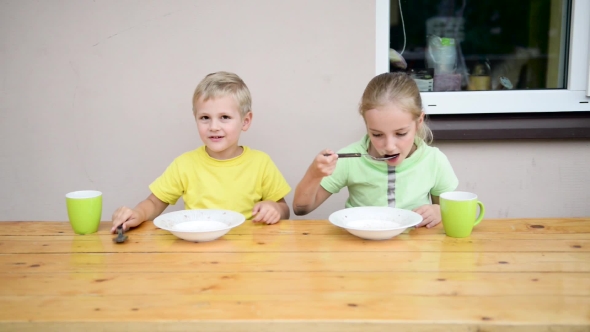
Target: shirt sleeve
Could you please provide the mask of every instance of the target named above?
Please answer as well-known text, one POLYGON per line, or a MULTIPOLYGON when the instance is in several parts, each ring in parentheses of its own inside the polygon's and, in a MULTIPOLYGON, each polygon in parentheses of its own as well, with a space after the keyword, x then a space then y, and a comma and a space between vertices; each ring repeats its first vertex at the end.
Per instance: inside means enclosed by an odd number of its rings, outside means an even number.
POLYGON ((178 166, 178 158, 169 165, 163 174, 150 184, 149 188, 154 195, 163 202, 169 204, 174 205, 185 192, 178 166))
POLYGON ((454 172, 452 167, 447 157, 443 153, 439 151, 436 159, 437 159, 436 166, 437 164, 436 179, 435 186, 430 190, 431 195, 436 196, 440 196, 442 193, 456 190, 458 183, 458 179, 454 172))
POLYGON ((348 182, 348 160, 338 160, 334 172, 329 176, 323 178, 320 184, 324 189, 332 194, 336 194, 343 188, 347 186, 348 182))
POLYGON ((270 200, 276 202, 285 197, 291 190, 291 188, 277 167, 272 160, 268 157, 264 171, 262 185, 262 200, 270 200))

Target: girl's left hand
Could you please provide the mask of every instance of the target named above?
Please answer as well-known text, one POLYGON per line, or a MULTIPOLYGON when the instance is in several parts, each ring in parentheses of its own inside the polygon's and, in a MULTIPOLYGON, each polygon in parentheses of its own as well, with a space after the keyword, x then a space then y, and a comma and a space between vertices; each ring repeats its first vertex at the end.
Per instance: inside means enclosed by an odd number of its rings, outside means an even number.
POLYGON ((435 226, 441 222, 441 218, 440 205, 436 204, 430 205, 424 205, 417 208, 413 210, 415 212, 419 214, 423 217, 423 221, 415 227, 421 227, 426 226, 426 228, 431 228, 435 226))

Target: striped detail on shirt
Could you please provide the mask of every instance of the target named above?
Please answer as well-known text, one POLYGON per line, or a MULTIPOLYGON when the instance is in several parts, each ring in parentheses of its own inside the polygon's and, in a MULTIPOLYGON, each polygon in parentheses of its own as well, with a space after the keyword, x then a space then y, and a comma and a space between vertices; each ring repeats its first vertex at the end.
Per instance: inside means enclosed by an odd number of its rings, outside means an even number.
POLYGON ((395 207, 396 203, 395 196, 395 191, 396 179, 395 166, 389 166, 388 164, 388 175, 387 194, 388 206, 391 207, 395 207))

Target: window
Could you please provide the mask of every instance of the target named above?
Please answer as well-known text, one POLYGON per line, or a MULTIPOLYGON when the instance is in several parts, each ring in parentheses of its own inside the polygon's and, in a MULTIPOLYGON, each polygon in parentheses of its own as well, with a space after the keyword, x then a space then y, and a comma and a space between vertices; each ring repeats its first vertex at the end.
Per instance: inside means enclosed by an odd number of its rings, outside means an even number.
POLYGON ((377 17, 376 72, 381 73, 402 67, 415 78, 421 90, 425 110, 433 122, 433 130, 455 126, 455 138, 517 138, 509 135, 490 136, 490 130, 505 133, 511 130, 514 135, 525 135, 519 138, 554 137, 590 137, 590 70, 589 66, 590 16, 590 1, 582 0, 376 0, 377 17), (553 132, 552 136, 542 135, 548 129, 553 132), (485 135, 485 125, 489 131, 485 135))

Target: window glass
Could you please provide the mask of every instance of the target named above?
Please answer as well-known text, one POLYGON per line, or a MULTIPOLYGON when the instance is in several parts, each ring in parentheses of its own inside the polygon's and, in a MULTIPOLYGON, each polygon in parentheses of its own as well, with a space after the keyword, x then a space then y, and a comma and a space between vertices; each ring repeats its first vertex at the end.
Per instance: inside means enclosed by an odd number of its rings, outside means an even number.
POLYGON ((571 0, 390 0, 390 48, 389 52, 390 70, 406 70, 416 79, 421 91, 443 92, 448 91, 528 90, 547 89, 567 89, 567 66, 571 0))

